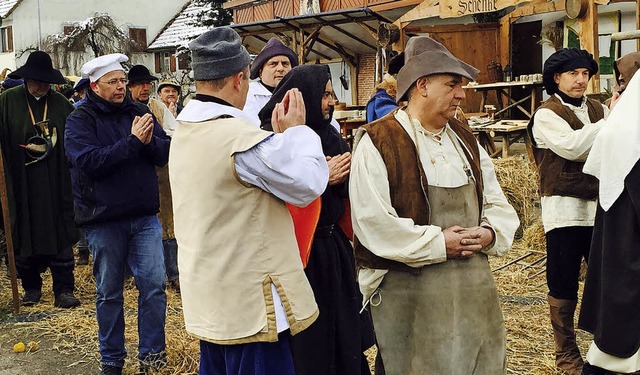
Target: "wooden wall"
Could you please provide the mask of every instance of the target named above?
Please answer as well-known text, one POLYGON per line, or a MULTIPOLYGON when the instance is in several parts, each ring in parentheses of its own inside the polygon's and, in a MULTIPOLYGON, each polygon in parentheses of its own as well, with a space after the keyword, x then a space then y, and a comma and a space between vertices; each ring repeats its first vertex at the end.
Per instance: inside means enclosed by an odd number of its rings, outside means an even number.
MULTIPOLYGON (((234 16, 234 23, 238 24, 256 22, 275 19, 277 17, 286 17, 299 15, 300 7, 300 0, 271 0, 258 3, 251 3, 233 8, 234 16)), ((327 12, 341 10, 362 8, 373 5, 377 5, 392 2, 395 0, 319 0, 321 12, 327 12)))
MULTIPOLYGON (((457 25, 447 25, 431 26, 409 27, 405 28, 406 33, 428 33, 428 35, 441 43, 451 51, 456 57, 477 68, 481 71, 476 80, 480 83, 489 83, 489 78, 487 70, 487 65, 493 61, 499 62, 500 53, 499 36, 499 23, 479 23, 481 24, 457 25)), ((465 92, 466 96, 466 100, 461 106, 465 112, 478 112, 480 104, 481 95, 470 89, 465 92)), ((491 93, 488 99, 488 103, 496 103, 495 93, 491 93)))

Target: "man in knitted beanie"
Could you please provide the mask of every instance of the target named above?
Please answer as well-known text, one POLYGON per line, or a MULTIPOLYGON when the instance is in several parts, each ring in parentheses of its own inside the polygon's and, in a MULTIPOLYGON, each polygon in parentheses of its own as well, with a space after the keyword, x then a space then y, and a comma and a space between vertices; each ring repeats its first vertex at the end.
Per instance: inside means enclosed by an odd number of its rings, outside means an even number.
POLYGON ((543 80, 546 91, 551 97, 538 108, 529 124, 530 135, 534 145, 534 156, 539 171, 542 212, 542 220, 546 237, 548 300, 555 343, 556 367, 571 375, 579 375, 584 364, 577 343, 574 328, 574 314, 578 297, 578 280, 582 258, 587 262, 597 204, 598 184, 597 178, 582 173, 584 163, 596 136, 603 125, 609 110, 598 102, 587 98, 584 94, 589 80, 598 70, 597 63, 589 52, 575 48, 566 48, 552 54, 544 63, 543 80))
POLYGON ((274 132, 262 130, 243 111, 249 86, 249 70, 250 58, 237 33, 229 27, 218 27, 204 33, 189 44, 197 93, 177 117, 179 124, 172 138, 169 172, 173 201, 175 235, 180 247, 178 257, 181 291, 186 331, 200 340, 200 374, 253 375, 294 375, 294 370, 288 338, 306 329, 317 319, 318 311, 313 292, 303 270, 291 217, 284 202, 304 207, 321 195, 328 183, 328 168, 319 136, 305 124, 304 102, 300 91, 292 88, 274 108, 272 118, 274 132))
POLYGON ((294 67, 298 65, 298 59, 293 50, 283 44, 279 39, 274 37, 270 39, 257 56, 251 65, 250 78, 255 81, 250 83, 249 90, 246 103, 243 111, 249 115, 257 117, 259 112, 270 99, 275 88, 285 75, 294 67))

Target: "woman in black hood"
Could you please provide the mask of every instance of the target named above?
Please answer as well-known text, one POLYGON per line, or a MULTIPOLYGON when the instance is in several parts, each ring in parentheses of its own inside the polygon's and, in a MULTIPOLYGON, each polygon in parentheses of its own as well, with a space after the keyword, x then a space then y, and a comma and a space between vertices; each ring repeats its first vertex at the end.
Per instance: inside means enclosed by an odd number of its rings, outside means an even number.
MULTIPOLYGON (((330 175, 329 184, 322 196, 322 206, 319 220, 314 236, 309 260, 305 272, 313 290, 320 312, 318 320, 309 328, 291 338, 291 349, 297 375, 317 374, 322 375, 355 375, 368 372, 363 352, 374 344, 372 325, 367 315, 360 317, 362 296, 357 285, 353 252, 348 238, 338 224, 345 212, 345 200, 348 196, 348 178, 336 179, 332 177, 330 161, 330 175)), ((306 111, 306 125, 313 129, 320 138, 325 156, 336 159, 349 152, 349 147, 332 125, 333 101, 328 104, 327 95, 332 95, 329 70, 327 65, 304 65, 293 68, 279 83, 271 99, 259 113, 262 129, 271 130, 271 115, 276 104, 282 101, 287 91, 295 87, 302 93, 306 111)), ((348 173, 348 161, 344 175, 348 173)))

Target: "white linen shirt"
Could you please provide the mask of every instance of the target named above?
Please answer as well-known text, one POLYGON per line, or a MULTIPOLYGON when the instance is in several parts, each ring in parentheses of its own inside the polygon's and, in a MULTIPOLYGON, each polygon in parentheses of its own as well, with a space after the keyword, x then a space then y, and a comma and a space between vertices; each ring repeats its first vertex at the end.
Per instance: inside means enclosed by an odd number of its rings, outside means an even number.
MULTIPOLYGON (((580 162, 585 162, 596 136, 605 122, 604 118, 592 124, 588 115, 586 101, 579 107, 566 103, 556 94, 557 98, 566 106, 573 111, 576 116, 585 125, 581 129, 573 130, 570 125, 552 110, 543 107, 534 114, 534 123, 532 129, 533 136, 538 148, 549 149, 564 159, 580 162)), ((565 196, 546 196, 541 198, 542 218, 545 233, 557 228, 576 226, 593 226, 594 224, 597 201, 565 196)), ((604 106, 605 119, 610 111, 604 106)))
MULTIPOLYGON (((419 267, 446 261, 446 246, 441 227, 433 225, 416 225, 411 218, 399 217, 391 202, 386 166, 379 152, 366 132, 359 141, 353 154, 349 184, 353 229, 355 234, 365 247, 377 256, 404 263, 412 267, 419 267)), ((411 124, 405 110, 400 110, 394 115, 419 149, 419 157, 430 185, 442 187, 458 187, 468 183, 468 178, 463 169, 463 163, 467 163, 466 158, 460 155, 454 146, 455 141, 461 153, 462 143, 450 127, 446 126, 440 143, 431 138, 416 119, 411 124)), ((495 233, 495 244, 484 252, 489 255, 502 256, 510 247, 519 224, 516 212, 507 201, 497 180, 491 159, 483 148, 479 146, 483 185, 482 224, 491 226, 495 233)), ((386 270, 360 269, 358 276, 362 293, 366 301, 381 282, 386 270)))

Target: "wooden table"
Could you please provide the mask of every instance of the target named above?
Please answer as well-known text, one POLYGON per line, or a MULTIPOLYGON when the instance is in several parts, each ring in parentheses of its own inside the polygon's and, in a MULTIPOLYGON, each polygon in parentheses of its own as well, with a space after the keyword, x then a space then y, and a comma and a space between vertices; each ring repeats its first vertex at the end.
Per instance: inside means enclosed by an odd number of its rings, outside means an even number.
POLYGON ((490 91, 495 91, 497 99, 498 99, 496 117, 510 109, 516 108, 525 114, 529 118, 531 118, 535 110, 537 94, 536 92, 538 88, 543 86, 542 82, 497 82, 497 83, 462 86, 466 89, 472 89, 482 94, 479 112, 486 112, 484 107, 487 102, 487 96, 490 91), (509 90, 514 87, 520 87, 528 91, 528 95, 524 98, 517 101, 511 97, 509 90), (503 97, 506 98, 506 106, 503 105, 503 97), (522 106, 529 101, 528 108, 522 106))
POLYGON ((354 134, 355 130, 366 123, 366 119, 362 118, 342 118, 337 120, 340 126, 340 131, 342 136, 352 149, 353 147, 353 142, 354 134))
POLYGON ((530 160, 533 161, 533 150, 531 140, 527 132, 527 128, 528 120, 502 120, 490 125, 485 125, 471 126, 471 128, 476 135, 480 144, 485 148, 491 157, 495 157, 500 155, 504 158, 510 156, 510 146, 514 143, 521 139, 523 140, 530 160), (502 149, 498 151, 493 139, 496 137, 501 137, 502 143, 502 149))

